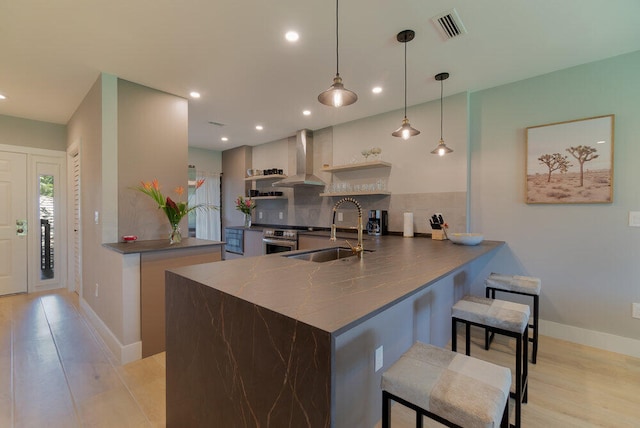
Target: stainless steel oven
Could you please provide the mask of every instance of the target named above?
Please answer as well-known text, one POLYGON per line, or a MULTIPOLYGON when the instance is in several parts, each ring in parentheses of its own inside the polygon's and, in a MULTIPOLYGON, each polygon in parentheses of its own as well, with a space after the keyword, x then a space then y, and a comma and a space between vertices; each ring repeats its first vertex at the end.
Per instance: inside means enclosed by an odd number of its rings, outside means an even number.
POLYGON ((298 232, 294 230, 264 229, 263 234, 263 254, 270 254, 296 250, 298 249, 298 232))

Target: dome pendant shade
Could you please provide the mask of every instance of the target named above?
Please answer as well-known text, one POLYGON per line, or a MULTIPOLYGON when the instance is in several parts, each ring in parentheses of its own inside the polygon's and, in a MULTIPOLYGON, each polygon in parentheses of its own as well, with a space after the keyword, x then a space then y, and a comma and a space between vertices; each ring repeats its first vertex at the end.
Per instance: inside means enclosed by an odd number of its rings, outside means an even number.
POLYGON ((329 106, 338 107, 350 105, 356 102, 358 98, 355 93, 345 88, 342 82, 342 79, 339 74, 339 0, 336 0, 336 75, 333 80, 333 84, 318 96, 318 101, 323 104, 329 106))
POLYGON ((440 123, 441 137, 439 142, 436 148, 429 153, 436 154, 442 156, 453 152, 453 150, 447 147, 443 139, 443 81, 449 78, 449 73, 443 72, 435 75, 435 80, 440 81, 441 85, 440 107, 441 119, 440 123))
POLYGON ((407 140, 411 137, 420 134, 420 131, 410 126, 410 124, 406 114, 407 106, 407 43, 415 38, 415 32, 412 30, 404 30, 397 34, 397 38, 398 42, 404 43, 404 115, 401 127, 394 131, 391 135, 395 137, 400 137, 404 140, 407 140))
POLYGON ((447 147, 444 141, 441 139, 438 145, 434 150, 429 153, 434 154, 438 154, 439 156, 443 156, 445 155, 453 152, 453 150, 447 147))
POLYGON ((333 80, 333 85, 318 96, 318 101, 323 104, 329 106, 338 107, 350 105, 356 102, 358 98, 356 93, 344 88, 341 77, 337 73, 333 80))
POLYGON ((396 137, 400 137, 406 140, 413 136, 420 134, 420 131, 412 127, 411 126, 407 118, 405 117, 402 122, 402 126, 392 133, 392 136, 396 137))

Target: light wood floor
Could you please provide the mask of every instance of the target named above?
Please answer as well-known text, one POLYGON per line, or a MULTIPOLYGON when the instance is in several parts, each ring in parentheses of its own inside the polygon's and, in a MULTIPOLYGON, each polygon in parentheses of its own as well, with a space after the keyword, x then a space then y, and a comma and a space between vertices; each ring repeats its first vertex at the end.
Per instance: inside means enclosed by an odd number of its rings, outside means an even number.
MULTIPOLYGON (((118 366, 79 311, 77 295, 63 291, 49 293, 0 297, 0 428, 66 427, 165 427, 165 357, 160 354, 123 366, 118 366)), ((640 360, 547 337, 541 337, 537 365, 530 365, 529 403, 523 406, 523 427, 640 427, 640 360)), ((481 348, 481 332, 477 329, 474 333, 473 356, 511 367, 514 361, 513 343, 499 336, 489 352, 481 348)), ((398 404, 392 408, 392 427, 413 427, 414 415, 398 404)))

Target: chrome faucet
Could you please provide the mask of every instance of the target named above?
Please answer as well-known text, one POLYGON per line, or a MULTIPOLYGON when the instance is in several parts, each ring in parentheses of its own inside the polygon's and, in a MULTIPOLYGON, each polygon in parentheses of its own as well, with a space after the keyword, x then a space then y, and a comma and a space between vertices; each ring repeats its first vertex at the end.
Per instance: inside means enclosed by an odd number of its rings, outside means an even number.
POLYGON ((335 222, 336 212, 338 207, 345 202, 350 202, 357 206, 358 213, 357 231, 358 235, 358 243, 355 248, 349 241, 345 240, 351 249, 354 255, 355 253, 361 259, 364 250, 363 243, 363 231, 362 210, 361 206, 358 201, 351 197, 347 197, 340 200, 334 205, 333 209, 333 213, 331 229, 331 234, 330 241, 337 241, 336 234, 336 227, 335 222))

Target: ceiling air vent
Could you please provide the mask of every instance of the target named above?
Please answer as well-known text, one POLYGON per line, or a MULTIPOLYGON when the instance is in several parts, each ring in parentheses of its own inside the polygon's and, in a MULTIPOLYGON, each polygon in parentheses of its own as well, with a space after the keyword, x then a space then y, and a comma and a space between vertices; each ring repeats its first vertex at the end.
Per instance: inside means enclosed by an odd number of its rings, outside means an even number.
POLYGON ((452 9, 433 17, 432 21, 443 39, 444 40, 448 40, 462 35, 468 33, 458 14, 455 9, 452 9))
POLYGON ((208 121, 209 124, 216 126, 221 127, 225 126, 225 124, 218 122, 212 121, 208 121))

